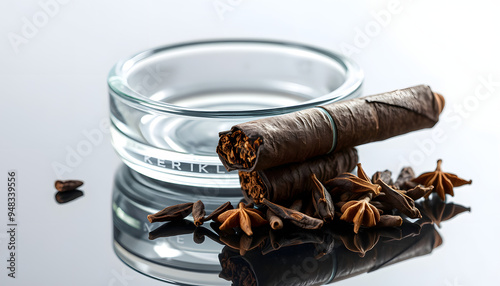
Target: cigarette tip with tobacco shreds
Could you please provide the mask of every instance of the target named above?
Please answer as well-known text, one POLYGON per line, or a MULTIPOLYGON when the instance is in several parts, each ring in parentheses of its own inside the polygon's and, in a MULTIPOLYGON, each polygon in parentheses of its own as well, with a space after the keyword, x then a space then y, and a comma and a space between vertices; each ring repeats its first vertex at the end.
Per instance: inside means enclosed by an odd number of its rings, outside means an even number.
POLYGON ((412 87, 360 98, 337 102, 288 114, 265 118, 232 126, 231 130, 219 133, 219 143, 216 150, 221 161, 228 171, 235 170, 251 172, 295 162, 301 162, 310 158, 323 155, 346 148, 386 139, 413 131, 434 126, 437 122, 446 102, 441 94, 433 92, 428 86, 420 85, 412 87))

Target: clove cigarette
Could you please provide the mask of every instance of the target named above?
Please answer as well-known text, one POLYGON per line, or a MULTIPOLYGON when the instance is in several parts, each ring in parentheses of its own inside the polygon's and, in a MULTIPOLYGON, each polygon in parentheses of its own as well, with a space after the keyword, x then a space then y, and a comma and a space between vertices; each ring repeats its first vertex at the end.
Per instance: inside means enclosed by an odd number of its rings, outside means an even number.
POLYGON ((356 149, 352 148, 348 148, 328 155, 309 159, 304 162, 296 163, 291 163, 283 166, 279 166, 264 170, 249 172, 240 171, 239 174, 241 187, 246 196, 259 204, 265 197, 268 201, 281 203, 289 202, 302 197, 310 197, 314 184, 310 177, 314 173, 320 182, 325 182, 345 172, 351 171, 356 165, 358 161, 358 155, 356 149))
POLYGON ((227 170, 256 171, 294 162, 301 162, 309 158, 335 152, 342 149, 376 141, 380 141, 413 131, 434 126, 438 121, 439 115, 444 107, 444 98, 439 94, 433 92, 429 86, 420 85, 412 87, 379 94, 371 96, 343 101, 278 116, 265 118, 233 126, 229 131, 220 132, 217 150, 220 159, 227 170))

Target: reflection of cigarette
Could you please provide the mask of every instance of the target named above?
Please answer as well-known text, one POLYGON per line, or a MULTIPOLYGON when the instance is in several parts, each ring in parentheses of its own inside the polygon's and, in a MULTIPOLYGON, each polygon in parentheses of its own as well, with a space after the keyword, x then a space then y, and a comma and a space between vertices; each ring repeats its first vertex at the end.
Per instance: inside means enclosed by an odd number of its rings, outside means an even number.
POLYGON ((441 245, 442 241, 441 237, 433 225, 424 225, 419 235, 408 237, 401 240, 390 241, 376 244, 373 249, 367 252, 364 257, 360 257, 357 253, 341 248, 336 249, 337 263, 338 267, 333 281, 338 281, 364 273, 374 271, 383 267, 397 263, 402 261, 431 253, 433 249, 441 245))

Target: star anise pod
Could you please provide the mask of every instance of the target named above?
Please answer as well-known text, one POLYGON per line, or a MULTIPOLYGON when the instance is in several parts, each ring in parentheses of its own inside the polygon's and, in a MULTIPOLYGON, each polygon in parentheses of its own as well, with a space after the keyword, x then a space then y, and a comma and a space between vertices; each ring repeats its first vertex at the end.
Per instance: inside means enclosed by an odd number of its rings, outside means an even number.
POLYGON ((345 173, 336 178, 330 180, 324 183, 330 187, 338 188, 338 189, 355 193, 371 192, 375 196, 379 195, 381 190, 381 186, 373 183, 363 170, 361 165, 359 162, 357 165, 358 169, 357 172, 357 176, 350 173, 345 173))
POLYGON ((228 230, 239 226, 243 232, 245 232, 249 236, 253 236, 252 228, 263 225, 269 222, 264 218, 262 213, 256 209, 248 207, 246 207, 244 203, 240 201, 238 208, 234 209, 228 210, 221 214, 217 217, 217 221, 223 224, 218 228, 221 230, 228 230))
MULTIPOLYGON (((456 187, 472 183, 472 180, 467 181, 458 177, 457 175, 443 172, 441 169, 442 160, 440 158, 437 162, 437 169, 433 172, 428 172, 421 175, 413 180, 414 182, 425 185, 426 187, 430 186, 434 186, 434 193, 435 191, 444 202, 447 193, 454 197, 453 187, 456 187)), ((429 194, 424 197, 428 198, 429 194)))
POLYGON ((376 225, 380 220, 380 214, 377 208, 370 203, 371 197, 371 193, 366 196, 358 201, 354 200, 346 203, 342 206, 341 211, 343 213, 340 219, 343 220, 354 223, 354 232, 358 233, 360 226, 372 227, 376 225))

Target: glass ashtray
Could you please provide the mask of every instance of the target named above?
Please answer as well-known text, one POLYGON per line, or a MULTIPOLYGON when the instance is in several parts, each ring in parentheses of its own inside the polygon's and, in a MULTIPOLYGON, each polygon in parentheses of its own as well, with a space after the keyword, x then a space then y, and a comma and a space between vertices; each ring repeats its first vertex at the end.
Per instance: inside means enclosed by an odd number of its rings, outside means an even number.
POLYGON ((157 180, 183 185, 213 188, 239 188, 238 172, 226 172, 216 153, 219 132, 230 129, 233 125, 265 117, 288 113, 357 96, 361 90, 363 74, 360 68, 348 58, 330 51, 293 43, 253 40, 220 40, 179 44, 146 51, 119 62, 112 68, 108 80, 110 103, 112 144, 124 163, 139 173, 157 180))

